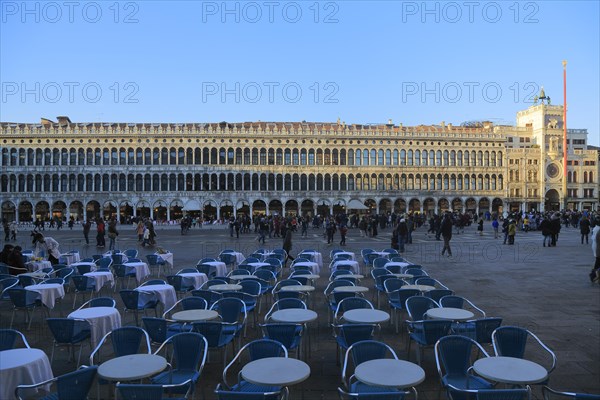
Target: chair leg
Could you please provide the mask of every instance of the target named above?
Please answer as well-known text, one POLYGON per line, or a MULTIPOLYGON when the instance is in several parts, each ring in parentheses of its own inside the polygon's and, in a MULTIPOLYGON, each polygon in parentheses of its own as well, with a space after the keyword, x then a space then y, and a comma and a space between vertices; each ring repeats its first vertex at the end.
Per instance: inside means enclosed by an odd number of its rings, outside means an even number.
POLYGON ((11 315, 11 320, 9 328, 12 329, 13 322, 16 310, 17 309, 13 308, 12 317, 11 315))

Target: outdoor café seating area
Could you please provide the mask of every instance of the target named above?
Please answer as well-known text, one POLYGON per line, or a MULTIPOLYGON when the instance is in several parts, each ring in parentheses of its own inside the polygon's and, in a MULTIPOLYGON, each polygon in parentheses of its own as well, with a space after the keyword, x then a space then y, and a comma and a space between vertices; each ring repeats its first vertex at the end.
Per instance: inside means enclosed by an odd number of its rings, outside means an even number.
POLYGON ((213 254, 199 254, 195 264, 178 263, 176 254, 165 252, 140 255, 136 249, 115 250, 85 258, 75 251, 64 254, 56 265, 25 252, 27 271, 11 271, 7 265, 0 265, 0 399, 42 398, 52 392, 59 398, 128 399, 179 398, 260 399, 316 398, 311 378, 325 373, 329 392, 342 399, 391 399, 420 398, 477 399, 583 398, 571 392, 558 391, 552 384, 552 374, 560 361, 546 337, 539 336, 526 327, 503 324, 505 315, 490 315, 476 298, 468 298, 437 278, 428 265, 420 265, 390 249, 363 248, 359 253, 335 248, 326 252, 305 248, 290 261, 284 249, 258 247, 247 254, 228 248, 213 254))

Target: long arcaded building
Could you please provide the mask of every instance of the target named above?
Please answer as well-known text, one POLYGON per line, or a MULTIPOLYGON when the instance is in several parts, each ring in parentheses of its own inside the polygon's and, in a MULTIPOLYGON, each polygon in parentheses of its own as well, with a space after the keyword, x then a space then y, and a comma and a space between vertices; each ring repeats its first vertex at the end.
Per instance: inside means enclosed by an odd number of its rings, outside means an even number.
POLYGON ((436 213, 447 209, 482 213, 489 211, 562 209, 566 201, 570 209, 596 209, 598 205, 598 149, 587 145, 587 129, 568 129, 568 171, 562 171, 563 106, 541 103, 518 113, 516 126, 496 126, 487 122, 458 127, 448 124, 411 126, 393 125, 348 125, 344 123, 282 122, 206 123, 81 123, 59 116, 57 122, 44 119, 39 123, 1 122, 1 167, 0 184, 2 218, 23 222, 54 217, 82 219, 103 216, 145 216, 160 220, 176 220, 185 213, 208 218, 225 218, 232 214, 324 214, 363 208, 367 212, 405 212, 436 213), (568 179, 567 194, 562 189, 562 178, 568 179))

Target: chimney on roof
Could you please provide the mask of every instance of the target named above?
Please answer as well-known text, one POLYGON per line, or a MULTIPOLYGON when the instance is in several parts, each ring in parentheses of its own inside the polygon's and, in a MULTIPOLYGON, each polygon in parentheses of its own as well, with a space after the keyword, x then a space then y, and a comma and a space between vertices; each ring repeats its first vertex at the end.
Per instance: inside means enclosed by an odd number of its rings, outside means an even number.
POLYGON ((442 128, 445 128, 445 121, 441 121, 440 125, 441 125, 442 128))
POLYGON ((42 117, 40 123, 44 126, 49 126, 54 124, 55 122, 49 119, 43 118, 42 117))
POLYGON ((392 119, 390 119, 392 118, 388 119, 388 125, 393 125, 392 119))
POLYGON ((59 126, 64 126, 68 125, 72 123, 68 116, 58 116, 57 118, 59 126))

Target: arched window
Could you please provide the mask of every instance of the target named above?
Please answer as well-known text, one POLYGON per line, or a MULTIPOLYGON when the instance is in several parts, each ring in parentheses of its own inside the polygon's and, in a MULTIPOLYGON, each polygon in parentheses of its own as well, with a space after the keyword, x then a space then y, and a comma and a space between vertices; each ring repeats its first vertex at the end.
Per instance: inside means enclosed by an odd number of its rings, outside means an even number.
POLYGON ((401 166, 405 166, 407 162, 406 157, 406 152, 403 148, 400 152, 400 164, 401 166))
POLYGON ((442 164, 442 153, 439 149, 436 153, 436 166, 441 166, 442 164))
POLYGON ((358 166, 362 165, 362 158, 361 160, 362 155, 362 151, 359 149, 357 149, 355 153, 356 157, 356 165, 358 166))
POLYGON ((393 152, 393 165, 397 166, 398 164, 399 166, 399 153, 397 149, 394 149, 393 152))
POLYGON ((407 154, 407 164, 408 166, 412 166, 413 164, 414 158, 413 160, 414 153, 413 155, 413 150, 409 150, 407 154))
POLYGON ((378 152, 378 157, 377 164, 380 165, 384 165, 384 161, 385 161, 384 157, 384 153, 383 149, 380 149, 378 152))
POLYGON ((449 164, 449 154, 448 150, 444 150, 443 155, 443 164, 444 166, 448 166, 449 164))
POLYGON ((457 153, 457 164, 458 166, 462 166, 463 164, 463 153, 460 149, 457 153))
POLYGON ((421 154, 420 150, 416 150, 414 160, 415 158, 415 164, 416 166, 420 166, 421 164, 421 154))

